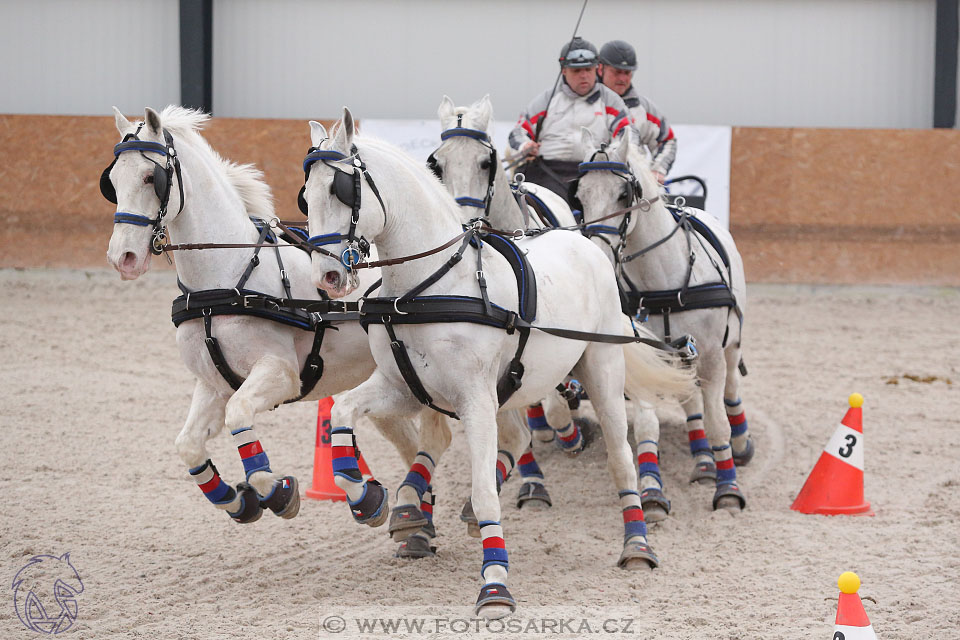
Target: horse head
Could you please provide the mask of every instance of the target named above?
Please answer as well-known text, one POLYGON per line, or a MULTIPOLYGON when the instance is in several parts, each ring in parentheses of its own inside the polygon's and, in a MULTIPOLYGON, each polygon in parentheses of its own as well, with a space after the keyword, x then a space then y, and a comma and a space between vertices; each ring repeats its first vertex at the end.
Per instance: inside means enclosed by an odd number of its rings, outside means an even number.
POLYGON ((151 108, 146 108, 143 122, 132 123, 114 106, 115 123, 122 140, 114 149, 114 160, 101 175, 101 190, 105 198, 117 205, 114 228, 108 248, 107 257, 110 264, 119 271, 123 280, 135 279, 149 269, 152 252, 162 240, 163 226, 175 217, 182 207, 179 166, 171 139, 164 132, 160 114, 151 108))
POLYGON ((371 239, 381 232, 385 225, 386 214, 379 194, 355 145, 356 128, 354 119, 349 109, 344 106, 343 115, 330 135, 322 124, 311 120, 311 148, 304 161, 305 182, 301 206, 307 212, 311 244, 318 250, 313 253, 312 266, 314 284, 336 298, 346 296, 358 286, 359 281, 354 266, 369 254, 371 239))
POLYGON ((428 158, 428 166, 441 181, 461 207, 461 216, 464 222, 488 214, 495 179, 499 168, 496 151, 491 142, 489 129, 492 118, 492 105, 488 94, 468 107, 456 107, 450 97, 444 96, 437 111, 443 131, 441 135, 442 144, 428 158))

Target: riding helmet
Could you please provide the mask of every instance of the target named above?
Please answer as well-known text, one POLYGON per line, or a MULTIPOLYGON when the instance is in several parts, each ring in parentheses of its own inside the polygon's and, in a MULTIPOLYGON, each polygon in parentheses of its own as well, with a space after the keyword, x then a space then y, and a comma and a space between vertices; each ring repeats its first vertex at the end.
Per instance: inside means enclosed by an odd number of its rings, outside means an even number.
POLYGON ((599 61, 604 64, 618 69, 629 70, 635 70, 637 66, 636 54, 634 48, 626 42, 621 40, 616 40, 605 43, 599 52, 599 61))
POLYGON ((578 36, 577 36, 563 46, 560 52, 559 60, 561 67, 580 68, 586 68, 596 66, 598 62, 597 57, 597 49, 593 44, 578 36))

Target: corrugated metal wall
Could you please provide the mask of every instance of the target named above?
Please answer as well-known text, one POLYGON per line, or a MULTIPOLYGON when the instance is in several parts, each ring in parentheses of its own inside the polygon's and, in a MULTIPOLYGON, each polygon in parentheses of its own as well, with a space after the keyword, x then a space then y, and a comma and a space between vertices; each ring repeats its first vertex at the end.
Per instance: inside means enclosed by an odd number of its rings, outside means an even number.
POLYGON ((26 1, 0 0, 0 113, 107 115, 114 104, 126 113, 142 113, 144 106, 160 106, 180 101, 178 1, 174 0, 32 0, 26 1))
MULTIPOLYGON (((632 41, 643 61, 635 82, 675 123, 759 126, 879 127, 930 127, 932 122, 935 0, 590 0, 580 32, 598 45, 613 37, 632 41)), ((444 92, 461 104, 490 93, 500 119, 511 119, 530 98, 553 82, 558 48, 569 38, 581 4, 578 0, 489 0, 478 2, 432 0, 325 2, 310 0, 214 0, 214 110, 218 116, 302 118, 335 116, 345 103, 361 118, 431 118, 444 92)), ((36 0, 0 3, 0 84, 0 112, 101 114, 114 103, 129 113, 179 100, 178 0, 36 0)))

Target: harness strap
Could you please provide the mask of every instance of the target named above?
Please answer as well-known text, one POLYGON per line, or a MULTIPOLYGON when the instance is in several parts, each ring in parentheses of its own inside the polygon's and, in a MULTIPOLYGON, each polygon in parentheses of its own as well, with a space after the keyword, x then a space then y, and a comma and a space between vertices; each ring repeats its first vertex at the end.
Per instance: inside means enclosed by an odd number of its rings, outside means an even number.
POLYGON ((217 370, 234 391, 238 390, 244 381, 231 369, 224 356, 216 338, 212 336, 212 317, 210 313, 204 313, 205 343, 211 359, 217 370))
POLYGON ((391 341, 390 345, 399 371, 408 387, 420 403, 452 418, 459 420, 455 412, 443 409, 434 404, 432 396, 425 389, 410 360, 404 343, 398 339, 391 323, 384 319, 383 324, 391 341))
POLYGON ((414 298, 435 283, 454 267, 462 258, 465 251, 471 240, 476 234, 475 230, 471 229, 464 233, 462 244, 455 253, 438 269, 419 284, 398 299, 398 302, 406 302, 414 298))
MULTIPOLYGON (((269 225, 263 225, 258 237, 257 244, 252 257, 238 282, 236 286, 237 289, 242 289, 252 273, 254 268, 259 265, 259 252, 270 231, 269 225)), ((280 268, 281 275, 284 273, 281 263, 280 268)))

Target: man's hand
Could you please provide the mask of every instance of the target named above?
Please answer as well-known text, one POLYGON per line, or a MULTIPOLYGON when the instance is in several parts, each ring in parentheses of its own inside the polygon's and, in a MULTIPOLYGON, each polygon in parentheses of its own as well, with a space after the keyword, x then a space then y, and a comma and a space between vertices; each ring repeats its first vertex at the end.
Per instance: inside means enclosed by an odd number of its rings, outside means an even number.
POLYGON ((540 144, 535 141, 529 141, 521 148, 520 152, 522 156, 536 157, 539 153, 540 144))
POLYGON ((655 176, 659 183, 659 184, 663 184, 665 181, 666 175, 657 171, 653 171, 654 176, 655 176))

